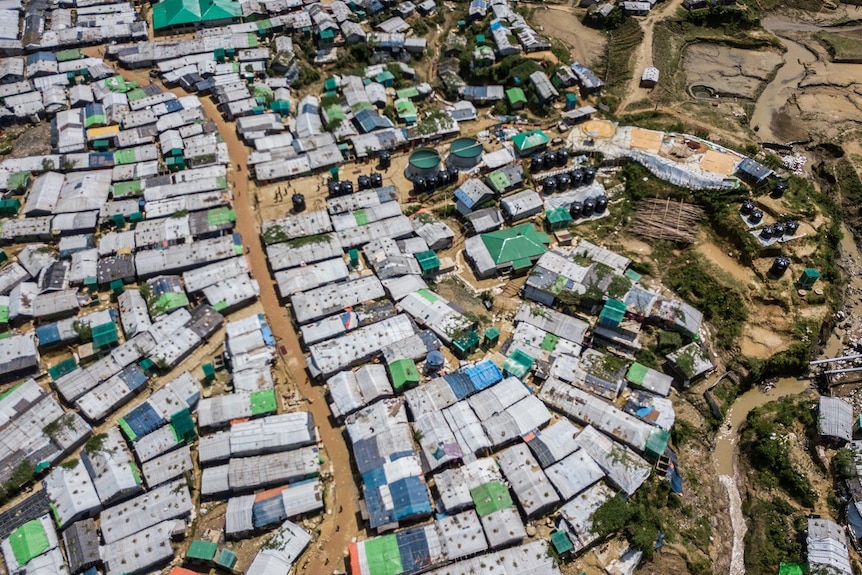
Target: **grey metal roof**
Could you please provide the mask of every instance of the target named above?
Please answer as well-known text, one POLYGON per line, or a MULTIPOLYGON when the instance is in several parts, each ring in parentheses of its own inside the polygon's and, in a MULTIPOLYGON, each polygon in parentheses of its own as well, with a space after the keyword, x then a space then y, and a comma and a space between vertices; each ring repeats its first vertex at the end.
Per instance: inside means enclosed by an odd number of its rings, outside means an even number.
POLYGON ((43 484, 53 505, 54 512, 58 525, 62 529, 70 522, 83 517, 88 517, 101 509, 101 504, 90 476, 83 465, 77 464, 74 468, 64 467, 57 467, 43 480, 43 484))
POLYGON ((247 571, 247 575, 287 575, 293 565, 311 541, 311 535, 295 524, 286 520, 264 546, 265 548, 258 552, 247 571))
POLYGON ((334 417, 340 417, 349 414, 381 397, 391 396, 393 391, 387 375, 386 368, 381 364, 369 364, 352 371, 343 371, 329 378, 326 383, 331 402, 331 407, 334 417))
POLYGON ((190 515, 194 507, 185 479, 181 479, 170 483, 163 484, 145 493, 114 506, 104 509, 100 516, 100 527, 103 539, 108 545, 165 521, 190 515))
POLYGON ((831 397, 821 396, 819 402, 819 407, 818 428, 821 435, 846 442, 852 440, 853 424, 853 405, 838 397, 831 397))
POLYGON ((91 518, 74 523, 63 531, 63 540, 70 569, 74 574, 101 561, 99 550, 100 538, 94 520, 91 518))
POLYGON ((303 324, 319 319, 360 303, 385 297, 385 292, 381 283, 374 275, 346 282, 327 285, 305 292, 297 294, 291 297, 291 305, 298 323, 303 324))
POLYGON ((174 557, 174 551, 171 544, 172 534, 176 528, 176 521, 168 520, 157 524, 124 538, 105 545, 101 549, 101 554, 106 570, 106 575, 119 575, 140 572, 165 562, 174 557))

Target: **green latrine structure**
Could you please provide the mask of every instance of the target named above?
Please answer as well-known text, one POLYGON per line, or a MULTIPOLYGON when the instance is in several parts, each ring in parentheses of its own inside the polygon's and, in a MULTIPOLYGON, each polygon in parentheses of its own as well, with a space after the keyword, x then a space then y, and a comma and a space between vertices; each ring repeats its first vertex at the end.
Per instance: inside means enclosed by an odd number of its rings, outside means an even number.
POLYGON ((506 98, 511 109, 515 110, 522 109, 528 102, 523 89, 518 87, 514 87, 506 90, 506 98))
POLYGON ((228 549, 222 549, 218 554, 215 560, 215 562, 217 565, 227 569, 233 569, 237 562, 237 555, 232 551, 228 549))
POLYGON ((96 326, 92 328, 92 334, 93 344, 96 349, 100 351, 109 349, 119 344, 117 326, 112 322, 96 326))
POLYGON ((556 231, 557 230, 566 229, 573 220, 568 210, 564 207, 559 207, 546 212, 546 219, 549 229, 556 231))
POLYGON ((211 383, 215 378, 215 372, 216 374, 215 368, 213 364, 208 362, 202 365, 202 369, 204 376, 204 382, 211 383))
POLYGON ((399 392, 407 387, 418 385, 420 381, 420 376, 417 368, 413 360, 404 358, 394 361, 388 364, 388 368, 393 387, 396 392, 399 392))
POLYGON ((822 276, 817 269, 811 268, 805 268, 798 281, 797 280, 797 285, 802 289, 811 289, 819 278, 822 276))
POLYGON ((574 546, 566 532, 561 530, 556 530, 550 534, 550 541, 553 548, 557 555, 561 557, 568 556, 573 551, 574 546))
POLYGON ((485 349, 489 349, 495 347, 499 342, 499 338, 501 334, 499 329, 493 326, 486 329, 483 336, 482 347, 485 349))
POLYGON ((52 381, 55 381, 61 377, 73 371, 77 368, 77 364, 74 358, 69 358, 48 369, 49 376, 51 377, 52 381))
POLYGON ((519 349, 517 349, 508 356, 503 366, 503 372, 509 375, 522 379, 529 373, 536 360, 519 349))
POLYGON ((0 216, 13 216, 17 214, 21 207, 21 201, 15 198, 0 200, 0 216))
POLYGON ((477 350, 480 342, 479 338, 475 331, 470 331, 468 334, 457 339, 455 339, 452 343, 455 355, 461 359, 466 358, 477 350))
POLYGON ((619 300, 613 299, 608 299, 605 303, 599 315, 599 323, 612 327, 617 327, 623 320, 627 311, 627 307, 625 303, 619 300))
POLYGON ((435 275, 440 271, 440 262, 439 258, 435 252, 431 250, 416 253, 414 256, 419 264, 423 276, 435 275))
POLYGON ((644 447, 644 455, 647 460, 654 462, 656 461, 664 454, 670 439, 670 432, 655 427, 651 432, 644 447))

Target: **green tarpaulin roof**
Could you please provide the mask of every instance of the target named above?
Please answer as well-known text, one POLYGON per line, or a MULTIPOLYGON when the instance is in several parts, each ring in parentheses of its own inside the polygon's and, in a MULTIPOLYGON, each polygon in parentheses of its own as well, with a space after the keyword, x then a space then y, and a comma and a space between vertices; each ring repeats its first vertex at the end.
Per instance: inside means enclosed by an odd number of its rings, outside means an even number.
POLYGON ((398 99, 409 99, 418 97, 420 95, 418 89, 413 86, 405 88, 396 91, 396 95, 398 99))
POLYGON ((140 195, 142 188, 141 180, 132 180, 132 181, 112 183, 110 190, 114 198, 124 197, 130 195, 140 195))
POLYGON ((23 171, 14 173, 8 176, 7 181, 7 185, 9 189, 18 190, 22 190, 26 188, 29 182, 30 178, 30 172, 23 171))
POLYGON ((217 544, 210 542, 194 539, 190 545, 186 557, 190 559, 209 561, 213 561, 218 548, 217 544))
POLYGON ((548 144, 550 140, 546 134, 541 130, 533 130, 518 134, 512 137, 512 140, 519 152, 525 152, 548 144))
POLYGON ((639 385, 643 384, 644 380, 650 369, 647 367, 635 361, 629 368, 626 376, 627 380, 634 384, 639 385))
POLYGON ((787 563, 781 562, 779 568, 779 575, 803 575, 803 569, 801 565, 794 563, 787 563))
POLYGON ((431 250, 417 253, 414 256, 418 262, 421 270, 425 272, 437 270, 440 266, 440 262, 439 258, 435 252, 431 250))
POLYGON ((236 565, 237 561, 237 555, 233 551, 226 549, 222 549, 217 558, 216 563, 229 569, 231 569, 236 565))
POLYGON ((195 424, 191 416, 189 409, 183 409, 171 416, 171 425, 178 438, 180 438, 186 441, 191 441, 196 437, 195 424))
POLYGON ((567 224, 573 220, 567 208, 561 207, 550 210, 546 212, 546 218, 548 222, 552 227, 567 224))
POLYGON ((501 509, 507 508, 512 506, 513 502, 507 487, 499 481, 491 481, 470 490, 470 495, 473 501, 478 515, 483 517, 501 509))
POLYGON ((530 259, 544 254, 547 250, 546 245, 550 243, 550 238, 546 233, 536 230, 532 224, 527 223, 514 227, 487 233, 481 235, 482 241, 489 252, 494 262, 499 265, 520 260, 530 259))
POLYGON ((404 386, 411 384, 418 384, 420 380, 419 374, 413 359, 399 359, 389 364, 388 366, 394 389, 397 391, 401 390, 404 386))
POLYGON ((514 87, 506 90, 506 95, 510 103, 514 104, 517 103, 527 103, 527 99, 522 88, 514 87))
POLYGON ((397 575, 404 572, 400 551, 396 535, 391 534, 380 537, 376 537, 365 542, 365 554, 369 575, 397 575))
POLYGON ((118 343, 118 333, 116 325, 112 322, 92 327, 92 336, 93 344, 98 350, 118 343))
POLYGON ((616 324, 622 321, 625 315, 627 308, 626 304, 618 300, 610 299, 606 301, 600 314, 601 319, 606 319, 616 324))
POLYGON ((275 412, 277 409, 277 404, 274 389, 267 389, 265 390, 259 390, 251 393, 250 402, 251 411, 253 415, 257 415, 275 412))
POLYGON ((239 3, 231 0, 163 0, 153 7, 153 28, 157 30, 172 27, 180 27, 192 25, 202 22, 206 22, 235 19, 241 17, 241 8, 239 3))
POLYGON ((0 324, 9 324, 9 307, 5 305, 0 305, 0 324))
POLYGON ((39 519, 28 522, 12 532, 9 538, 13 553, 18 564, 22 566, 49 549, 50 545, 48 537, 44 527, 39 519))
POLYGON ((655 427, 651 432, 644 447, 644 453, 648 460, 654 460, 664 454, 671 435, 666 431, 655 427))

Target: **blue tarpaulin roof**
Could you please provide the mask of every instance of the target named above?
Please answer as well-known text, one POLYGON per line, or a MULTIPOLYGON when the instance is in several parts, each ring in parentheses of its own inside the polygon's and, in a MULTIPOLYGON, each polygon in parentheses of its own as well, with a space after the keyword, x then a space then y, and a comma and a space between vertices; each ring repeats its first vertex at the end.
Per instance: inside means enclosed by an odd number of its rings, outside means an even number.
POLYGON ((472 394, 475 390, 472 382, 469 377, 464 373, 459 371, 444 376, 444 378, 449 385, 457 399, 460 400, 472 394))
POLYGON ((432 508, 427 488, 424 482, 420 477, 408 477, 394 482, 389 485, 389 489, 392 499, 395 508, 393 514, 394 519, 399 520, 416 515, 429 514, 432 512, 432 508))
POLYGON ((253 524, 255 528, 261 528, 281 522, 287 518, 285 512, 281 493, 280 492, 274 496, 254 503, 252 508, 253 520, 253 524))
POLYGON ((58 326, 55 322, 51 324, 43 325, 36 328, 36 335, 39 343, 39 347, 49 346, 60 342, 61 338, 58 326))
POLYGON ((168 113, 171 113, 179 111, 183 109, 183 107, 179 100, 168 100, 164 102, 164 104, 168 113))
POLYGON ((134 432, 136 437, 139 438, 152 432, 166 423, 164 419, 159 414, 147 401, 129 412, 123 419, 131 430, 134 432))
POLYGON ((503 376, 499 368, 492 361, 483 361, 464 370, 469 378, 475 391, 479 391, 488 387, 502 380, 503 376))
POLYGON ((400 532, 396 534, 396 538, 400 554, 402 566, 405 572, 417 572, 422 570, 432 563, 425 529, 420 527, 400 532))
POLYGON ((147 380, 147 376, 143 369, 136 364, 131 364, 118 374, 121 379, 126 383, 130 390, 134 391, 146 384, 147 380))

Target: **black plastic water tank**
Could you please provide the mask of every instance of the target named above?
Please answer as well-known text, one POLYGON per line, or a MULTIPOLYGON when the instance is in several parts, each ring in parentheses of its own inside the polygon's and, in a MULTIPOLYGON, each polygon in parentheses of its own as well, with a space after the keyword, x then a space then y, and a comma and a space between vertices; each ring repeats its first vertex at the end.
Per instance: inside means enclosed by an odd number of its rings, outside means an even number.
POLYGON ((753 209, 749 216, 749 222, 753 224, 757 224, 762 220, 763 216, 763 212, 758 209, 753 209))
POLYGON ((795 234, 799 228, 799 224, 796 220, 791 220, 784 224, 785 231, 785 235, 791 236, 795 234))
POLYGON ((583 171, 580 169, 575 169, 570 172, 571 182, 571 187, 576 188, 582 185, 584 177, 583 171))
POLYGON ((557 190, 561 192, 568 190, 571 184, 571 178, 567 173, 563 173, 556 176, 557 184, 557 190))
POLYGON ((553 168, 556 164, 556 160, 557 156, 554 151, 546 151, 544 157, 545 169, 549 169, 553 168))
POLYGON ((776 257, 773 262, 772 266, 768 274, 778 277, 782 276, 789 267, 790 263, 791 263, 788 257, 782 255, 776 257))
POLYGON ((583 185, 587 185, 591 184, 594 180, 596 175, 597 170, 592 167, 588 167, 583 170, 584 179, 583 177, 583 185))
POLYGON ((365 175, 360 175, 357 181, 359 191, 360 190, 365 190, 371 188, 371 178, 365 175))
POLYGON ((595 208, 595 199, 591 198, 587 198, 583 203, 582 214, 585 217, 589 217, 593 215, 595 208))
POLYGON ((596 197, 595 200, 595 213, 603 213, 607 208, 608 204, 608 200, 607 196, 603 194, 596 197))
POLYGON ((425 193, 427 189, 427 184, 425 178, 421 177, 418 177, 413 180, 413 187, 414 195, 417 195, 425 193))
POLYGON ((744 200, 740 209, 740 212, 745 215, 749 214, 755 209, 755 205, 754 201, 750 199, 744 200))
POLYGON ((564 167, 568 162, 569 157, 569 153, 567 149, 559 149, 556 153, 556 167, 564 167))
POLYGON ((544 170, 545 164, 543 155, 538 154, 531 157, 530 170, 533 174, 544 170))
POLYGON ((764 239, 769 239, 773 237, 774 232, 774 228, 770 225, 765 225, 761 230, 760 236, 764 239))
POLYGON ((334 197, 338 196, 340 192, 340 188, 337 182, 330 178, 327 182, 329 196, 334 197))
POLYGON ((426 180, 427 189, 425 190, 429 193, 432 193, 437 188, 439 184, 439 178, 435 175, 430 175, 426 180))
POLYGON ((341 183, 342 194, 345 195, 349 195, 354 193, 354 187, 352 182, 350 181, 345 181, 341 183))
POLYGON ((297 193, 292 195, 292 203, 294 212, 301 212, 305 210, 306 206, 305 198, 303 194, 297 193))
POLYGON ((376 172, 371 174, 370 179, 372 188, 380 188, 383 184, 382 179, 382 175, 376 172))
POLYGON ((787 191, 788 187, 788 183, 782 180, 777 182, 774 186, 771 195, 774 197, 781 197, 787 191))
POLYGON ((449 175, 449 182, 450 184, 454 184, 458 182, 459 177, 459 173, 458 169, 454 167, 450 167, 447 171, 449 175))
POLYGON ((543 193, 548 194, 553 194, 557 189, 557 179, 553 176, 545 178, 542 182, 542 189, 543 193))
POLYGON ((575 201, 570 205, 569 210, 570 215, 574 219, 579 219, 582 215, 583 207, 583 203, 579 201, 575 201))
POLYGON ((379 164, 381 169, 388 169, 391 164, 391 152, 383 150, 379 154, 379 164))
POLYGON ((774 236, 778 238, 783 236, 785 232, 785 228, 784 224, 780 223, 775 223, 773 226, 773 230, 774 236))
POLYGON ((449 171, 441 171, 437 174, 438 182, 438 186, 445 186, 450 183, 449 176, 449 171))

